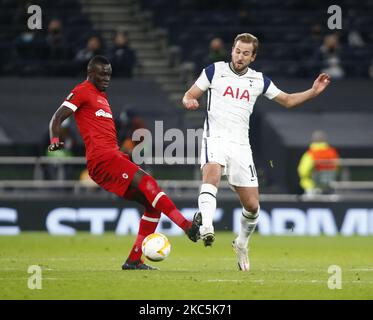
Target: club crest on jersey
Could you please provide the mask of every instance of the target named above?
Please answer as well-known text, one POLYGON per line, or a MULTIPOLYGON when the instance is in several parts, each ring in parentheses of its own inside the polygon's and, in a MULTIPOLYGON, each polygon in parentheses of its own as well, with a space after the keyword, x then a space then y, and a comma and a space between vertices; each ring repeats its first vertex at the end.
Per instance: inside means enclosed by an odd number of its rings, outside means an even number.
POLYGON ((225 91, 223 95, 224 96, 229 96, 234 99, 245 100, 249 101, 249 92, 247 89, 233 88, 230 86, 228 86, 225 91))
POLYGON ((102 104, 106 106, 108 106, 109 105, 107 100, 106 99, 102 97, 98 97, 97 100, 97 102, 102 104))
POLYGON ((104 111, 105 110, 99 109, 100 110, 96 111, 95 115, 98 117, 111 118, 112 118, 112 114, 109 113, 104 111))

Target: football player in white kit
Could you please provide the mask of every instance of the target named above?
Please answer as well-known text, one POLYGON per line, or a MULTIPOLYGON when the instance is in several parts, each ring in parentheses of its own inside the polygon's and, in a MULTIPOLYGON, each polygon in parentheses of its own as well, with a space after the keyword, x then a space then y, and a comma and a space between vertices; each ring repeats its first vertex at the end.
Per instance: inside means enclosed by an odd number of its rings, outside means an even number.
POLYGON ((319 95, 330 83, 330 76, 324 73, 319 75, 310 89, 302 92, 289 94, 278 89, 271 80, 261 73, 249 68, 250 63, 255 60, 258 47, 258 38, 248 33, 236 35, 231 54, 232 62, 217 62, 205 68, 193 86, 185 93, 182 102, 186 109, 194 110, 199 107, 198 99, 208 90, 207 113, 204 125, 204 130, 201 154, 202 183, 198 200, 199 210, 196 214, 194 219, 200 223, 200 234, 205 246, 211 246, 215 238, 213 223, 213 218, 216 208, 216 197, 222 174, 226 175, 229 183, 238 195, 243 208, 239 235, 233 242, 233 247, 237 254, 239 270, 249 271, 248 247, 249 239, 257 224, 260 210, 259 201, 258 182, 249 140, 249 121, 257 97, 262 94, 287 108, 292 108, 319 95))

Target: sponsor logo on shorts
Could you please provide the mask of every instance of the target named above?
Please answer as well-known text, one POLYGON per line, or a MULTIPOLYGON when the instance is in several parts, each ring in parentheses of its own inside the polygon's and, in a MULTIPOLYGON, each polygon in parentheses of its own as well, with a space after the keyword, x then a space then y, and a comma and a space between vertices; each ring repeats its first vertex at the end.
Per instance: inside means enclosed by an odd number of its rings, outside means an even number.
POLYGON ((109 113, 104 111, 105 110, 100 109, 94 114, 98 117, 111 118, 112 120, 112 117, 113 119, 112 114, 109 113))

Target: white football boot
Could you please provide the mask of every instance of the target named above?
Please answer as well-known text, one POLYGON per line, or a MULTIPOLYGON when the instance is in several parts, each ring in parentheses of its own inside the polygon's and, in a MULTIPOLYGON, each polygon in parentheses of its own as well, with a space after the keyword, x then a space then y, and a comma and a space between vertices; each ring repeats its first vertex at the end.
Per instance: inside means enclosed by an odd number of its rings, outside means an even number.
POLYGON ((250 270, 250 265, 248 255, 248 249, 245 247, 240 247, 238 244, 237 239, 237 237, 232 243, 233 250, 236 252, 237 256, 238 266, 239 270, 247 272, 250 270))

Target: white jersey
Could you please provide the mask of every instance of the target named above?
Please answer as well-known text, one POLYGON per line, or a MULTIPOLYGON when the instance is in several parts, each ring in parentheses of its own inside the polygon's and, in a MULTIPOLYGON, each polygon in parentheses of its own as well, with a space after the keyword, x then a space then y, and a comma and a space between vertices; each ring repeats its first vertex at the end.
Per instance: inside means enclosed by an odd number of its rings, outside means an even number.
POLYGON ((204 91, 208 90, 207 111, 207 115, 204 126, 204 138, 209 137, 220 138, 241 144, 249 144, 249 122, 257 97, 262 94, 271 99, 275 98, 281 91, 273 84, 271 80, 261 73, 249 68, 245 74, 239 75, 231 68, 229 63, 223 62, 217 62, 205 68, 195 83, 200 89, 204 91))

